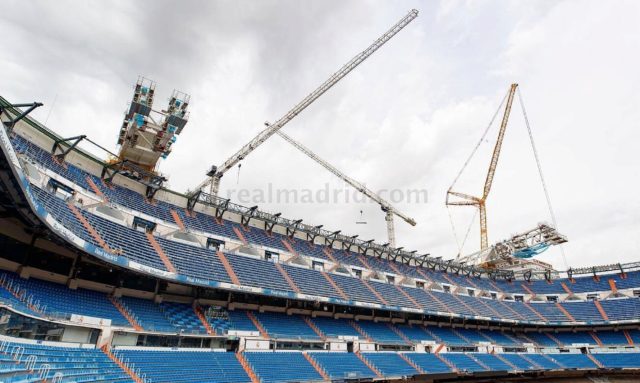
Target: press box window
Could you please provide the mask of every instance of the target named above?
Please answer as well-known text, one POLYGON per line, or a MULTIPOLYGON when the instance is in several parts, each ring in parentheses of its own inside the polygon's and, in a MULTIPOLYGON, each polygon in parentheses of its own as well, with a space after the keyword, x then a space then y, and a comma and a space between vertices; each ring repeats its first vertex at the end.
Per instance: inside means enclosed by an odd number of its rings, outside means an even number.
POLYGON ((71 198, 75 193, 74 189, 61 183, 55 179, 51 178, 47 185, 48 189, 57 197, 65 201, 71 198))
POLYGON ((212 249, 216 251, 224 250, 225 246, 225 242, 217 239, 211 238, 207 238, 207 246, 206 244, 207 249, 212 249))
POLYGON ((276 262, 280 261, 279 260, 279 254, 274 252, 269 251, 265 251, 265 259, 269 261, 276 262))
POLYGON ((146 220, 136 216, 133 221, 133 228, 136 230, 141 232, 152 233, 156 227, 156 223, 146 220))

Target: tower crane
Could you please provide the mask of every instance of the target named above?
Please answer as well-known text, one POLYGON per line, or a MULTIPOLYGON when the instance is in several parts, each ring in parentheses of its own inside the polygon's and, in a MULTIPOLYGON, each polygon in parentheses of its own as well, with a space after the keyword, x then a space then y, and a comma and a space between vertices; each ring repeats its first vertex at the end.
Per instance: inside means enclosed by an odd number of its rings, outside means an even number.
POLYGON ((374 192, 369 189, 363 184, 342 173, 341 171, 321 158, 309 149, 280 130, 275 132, 286 141, 333 174, 378 204, 385 214, 385 220, 387 225, 388 241, 390 247, 395 248, 396 243, 394 221, 394 214, 412 226, 416 226, 416 221, 412 218, 400 212, 374 192))
POLYGON ((418 10, 412 9, 407 15, 402 18, 367 48, 358 54, 290 110, 283 116, 274 123, 265 128, 221 165, 217 167, 213 165, 207 174, 208 178, 197 186, 188 196, 192 199, 205 188, 209 186, 211 195, 217 195, 221 178, 226 172, 232 168, 275 133, 296 117, 300 113, 376 51, 418 16, 418 10))
POLYGON ((506 102, 505 108, 496 143, 494 148, 489 167, 486 177, 482 197, 477 197, 467 194, 454 191, 452 189, 455 184, 455 180, 447 192, 446 201, 446 206, 475 206, 478 208, 480 217, 480 231, 481 251, 487 250, 488 246, 487 217, 486 219, 486 201, 491 189, 506 129, 514 97, 518 84, 513 83, 510 87, 506 102), (456 197, 461 199, 454 201, 450 201, 450 196, 456 197))

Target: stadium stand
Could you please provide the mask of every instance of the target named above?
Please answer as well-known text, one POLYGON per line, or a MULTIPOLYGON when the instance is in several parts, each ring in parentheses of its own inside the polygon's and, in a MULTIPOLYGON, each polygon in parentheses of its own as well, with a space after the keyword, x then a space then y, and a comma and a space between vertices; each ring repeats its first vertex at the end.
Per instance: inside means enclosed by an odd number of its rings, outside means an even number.
MULTIPOLYGON (((197 227, 204 232, 231 238, 236 237, 233 227, 238 228, 236 224, 226 221, 221 225, 201 214, 196 214, 195 218, 185 214, 182 208, 160 201, 153 205, 146 202, 142 196, 126 188, 116 185, 110 187, 101 186, 101 190, 112 202, 167 222, 175 221, 170 211, 177 211, 187 227, 194 222, 202 222, 197 227)), ((608 279, 614 279, 620 288, 632 288, 640 282, 636 272, 628 272, 625 279, 613 277, 603 278, 597 282, 591 277, 576 278, 571 282, 567 280, 559 280, 549 284, 544 281, 534 281, 526 287, 537 294, 565 294, 562 284, 569 286, 574 293, 609 290, 608 279)), ((38 147, 17 136, 13 142, 25 153, 42 165, 55 171, 87 191, 92 190, 86 179, 94 176, 70 164, 65 168, 51 160, 51 156, 38 147)), ((523 294, 528 294, 521 284, 502 281, 488 282, 481 279, 456 276, 443 277, 444 273, 425 269, 420 271, 436 282, 449 284, 453 282, 464 288, 475 288, 481 286, 489 290, 523 294)), ((276 233, 269 236, 261 230, 255 228, 245 233, 251 243, 288 252, 288 247, 282 245, 285 237, 276 233)), ((461 294, 457 299, 443 295, 444 303, 455 304, 461 300, 465 303, 463 312, 472 315, 495 316, 496 310, 487 309, 488 302, 479 302, 461 294)), ((88 238, 88 234, 81 224, 58 203, 47 198, 41 191, 37 191, 38 196, 50 207, 50 212, 59 212, 64 223, 70 225, 88 238)), ((365 264, 373 270, 396 273, 395 269, 399 269, 413 276, 421 276, 400 263, 390 267, 391 261, 380 259, 369 259, 365 264)), ((138 249, 132 249, 134 259, 146 259, 146 263, 162 270, 163 266, 144 241, 136 242, 138 249)), ((408 307, 414 306, 406 297, 387 285, 376 282, 371 282, 376 291, 383 290, 389 300, 397 305, 408 307)), ((189 274, 189 264, 178 270, 188 275, 210 278, 216 280, 228 281, 223 269, 219 264, 207 273, 189 274)), ((574 306, 569 306, 576 303, 565 303, 565 307, 578 310, 577 317, 584 321, 603 319, 590 307, 586 313, 579 306, 590 306, 589 302, 580 302, 574 306)), ((293 246, 298 248, 297 252, 320 258, 327 259, 326 254, 320 250, 320 246, 308 246, 296 241, 293 246)), ((178 254, 185 254, 182 244, 160 238, 161 245, 168 247, 167 253, 172 255, 172 260, 176 260, 178 254)), ((338 277, 340 288, 346 283, 354 284, 354 297, 367 301, 370 291, 352 281, 346 281, 338 277)), ((85 211, 83 213, 92 224, 97 222, 98 227, 107 226, 103 231, 119 229, 107 220, 85 211)), ((566 320, 565 316, 550 305, 545 308, 536 305, 542 315, 551 320, 566 320)), ((335 256, 347 264, 356 264, 361 268, 363 264, 354 253, 335 252, 335 256)), ((253 281, 250 275, 246 275, 246 283, 262 284, 274 280, 267 278, 253 281)), ((199 254, 208 261, 204 265, 216 264, 215 258, 205 252, 199 254)), ((123 248, 120 241, 113 237, 114 248, 123 248)), ((273 288, 290 289, 283 284, 276 284, 273 288)), ((95 185, 102 185, 101 179, 91 179, 95 185)), ((273 270, 272 274, 276 280, 281 278, 273 270)), ((198 252, 198 247, 194 246, 188 250, 198 252)))

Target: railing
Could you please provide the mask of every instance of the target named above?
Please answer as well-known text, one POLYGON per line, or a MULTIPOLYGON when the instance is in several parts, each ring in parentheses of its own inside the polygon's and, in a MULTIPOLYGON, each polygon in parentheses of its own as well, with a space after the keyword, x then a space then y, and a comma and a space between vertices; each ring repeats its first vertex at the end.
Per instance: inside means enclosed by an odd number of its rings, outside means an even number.
POLYGON ((130 370, 141 379, 143 383, 153 383, 151 379, 146 377, 146 373, 144 373, 133 363, 127 358, 125 358, 123 354, 117 349, 112 349, 111 352, 114 357, 122 362, 125 367, 130 370))
POLYGON ((0 274, 0 285, 10 292, 19 301, 23 303, 30 309, 37 312, 42 313, 46 309, 46 305, 41 305, 40 301, 36 299, 32 294, 28 294, 26 288, 24 288, 10 276, 7 274, 0 274))
MULTIPOLYGON (((0 342, 0 353, 9 355, 16 363, 24 365, 24 366, 28 371, 37 375, 40 381, 48 381, 51 368, 51 364, 45 363, 38 365, 38 355, 29 355, 23 359, 25 352, 25 347, 18 345, 14 345, 11 348, 11 343, 5 340, 0 342)), ((61 382, 64 376, 61 372, 57 372, 52 378, 52 383, 57 383, 61 382)), ((20 372, 18 370, 11 375, 14 376, 20 372)))

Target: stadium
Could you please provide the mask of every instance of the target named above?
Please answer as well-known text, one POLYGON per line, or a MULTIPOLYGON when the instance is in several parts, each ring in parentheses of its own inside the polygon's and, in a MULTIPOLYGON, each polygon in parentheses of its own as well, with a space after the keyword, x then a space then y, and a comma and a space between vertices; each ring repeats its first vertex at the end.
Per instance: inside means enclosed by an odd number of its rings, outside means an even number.
POLYGON ((213 382, 220 383, 412 381, 416 382, 637 381, 640 371, 640 263, 615 263, 559 271, 534 257, 569 240, 548 223, 495 244, 488 244, 484 201, 488 195, 518 84, 512 84, 499 109, 502 120, 482 198, 448 190, 447 204, 473 206, 480 212, 481 247, 477 252, 449 260, 396 247, 394 216, 414 226, 414 220, 279 130, 413 21, 419 14, 414 9, 275 122, 266 124, 262 131, 223 164, 211 168, 204 183, 184 194, 164 187, 168 179, 156 171, 159 160, 167 157, 189 119, 190 95, 174 90, 165 109, 154 108, 155 82, 139 77, 118 135, 118 154, 93 142, 89 134, 63 137, 29 115, 43 104, 0 98, 0 244, 0 382, 213 382), (248 207, 217 195, 222 176, 275 133, 382 207, 388 231, 388 241, 368 241, 317 225, 248 207), (80 148, 80 143, 96 147, 102 157, 80 148))

